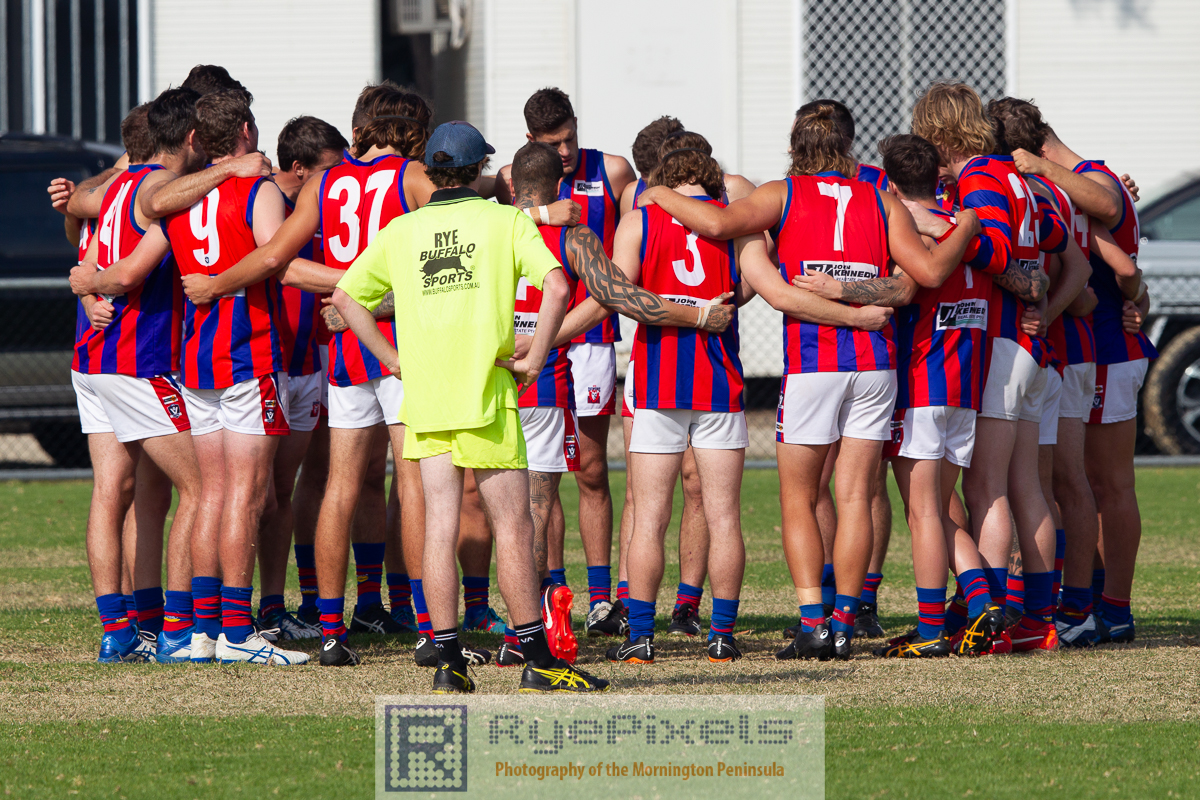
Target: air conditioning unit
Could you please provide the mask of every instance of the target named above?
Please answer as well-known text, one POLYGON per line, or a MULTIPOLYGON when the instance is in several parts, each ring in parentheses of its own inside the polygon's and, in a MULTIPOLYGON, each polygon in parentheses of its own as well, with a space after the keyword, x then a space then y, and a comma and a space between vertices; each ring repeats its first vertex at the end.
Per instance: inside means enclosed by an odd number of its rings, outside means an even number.
POLYGON ((428 34, 432 36, 432 48, 435 55, 448 45, 454 49, 459 49, 466 43, 470 30, 472 0, 392 0, 391 7, 392 32, 403 35, 428 34))

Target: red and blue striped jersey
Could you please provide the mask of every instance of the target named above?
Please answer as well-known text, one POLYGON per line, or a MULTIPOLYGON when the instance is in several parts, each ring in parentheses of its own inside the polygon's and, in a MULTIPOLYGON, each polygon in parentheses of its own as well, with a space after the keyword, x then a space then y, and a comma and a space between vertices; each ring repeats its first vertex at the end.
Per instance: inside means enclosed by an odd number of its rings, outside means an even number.
MULTIPOLYGON (((983 361, 986 350, 988 306, 992 291, 990 278, 976 272, 965 264, 960 264, 939 288, 919 288, 912 303, 897 310, 897 376, 898 380, 897 409, 931 406, 949 406, 979 410, 985 377, 983 361)), ((933 213, 952 219, 950 214, 930 209, 933 213)))
MULTIPOLYGON (((620 215, 619 198, 615 197, 607 175, 604 163, 604 153, 598 150, 580 149, 578 153, 577 167, 574 173, 560 182, 558 199, 570 199, 581 205, 582 209, 579 223, 587 226, 601 239, 606 255, 611 259, 615 232, 620 215)), ((621 340, 618 315, 613 313, 598 325, 573 340, 574 343, 613 343, 621 340)), ((579 282, 576 287, 575 305, 589 297, 585 283, 579 282)))
MULTIPOLYGON (((877 188, 864 182, 850 179, 837 172, 824 172, 812 176, 789 176, 787 203, 780 223, 770 232, 776 242, 780 272, 787 283, 796 275, 820 270, 845 283, 888 276, 889 258, 886 215, 877 188)), ((847 372, 892 369, 896 367, 894 319, 877 332, 819 324, 784 316, 784 374, 815 372, 847 372)))
MULTIPOLYGON (((1158 357, 1157 351, 1146 335, 1140 331, 1135 335, 1124 332, 1122 325, 1122 311, 1125 298, 1118 285, 1112 268, 1096 253, 1091 253, 1090 261, 1093 271, 1089 283, 1095 292, 1098 303, 1093 312, 1093 328, 1096 347, 1096 363, 1103 365, 1126 362, 1143 358, 1153 359, 1158 357)), ((1139 249, 1140 231, 1138 218, 1132 197, 1121 181, 1101 160, 1083 160, 1072 171, 1081 174, 1100 172, 1106 174, 1118 185, 1122 198, 1122 213, 1117 223, 1110 231, 1116 244, 1136 263, 1139 249)))
MULTIPOLYGON (((1021 268, 1031 271, 1039 266, 1041 255, 1038 230, 1040 219, 1033 192, 1013 166, 1011 157, 991 155, 970 159, 960 174, 957 184, 957 207, 973 209, 978 215, 982 231, 968 247, 965 259, 970 266, 990 274, 1003 274, 1011 258, 1021 268)), ((988 336, 1014 340, 1043 367, 1047 362, 1048 356, 1040 338, 1030 337, 1021 330, 1020 322, 1027 305, 1010 292, 993 283, 993 291, 989 306, 988 336)))
POLYGON ((647 187, 645 180, 639 177, 636 184, 633 200, 633 209, 637 208, 638 200, 647 187))
MULTIPOLYGON (((143 283, 125 294, 113 297, 114 315, 112 322, 102 331, 86 327, 76 343, 72 369, 86 374, 118 374, 148 378, 168 373, 178 368, 182 290, 172 258, 168 255, 152 270, 143 283)), ((146 232, 138 225, 134 211, 137 192, 143 180, 153 171, 162 168, 158 165, 134 165, 113 180, 104 196, 96 233, 98 266, 104 270, 132 253, 146 232)))
MULTIPOLYGON (((290 286, 282 286, 282 312, 277 320, 284 363, 289 376, 302 376, 316 373, 321 370, 320 345, 320 332, 326 327, 320 316, 320 299, 318 295, 290 286)), ((313 260, 314 242, 309 242, 299 251, 298 258, 313 260)), ((290 217, 295 205, 285 197, 285 215, 290 217)))
MULTIPOLYGON (((81 223, 78 247, 78 263, 84 262, 88 247, 95 233, 96 219, 83 219, 81 223)), ((76 302, 77 313, 76 318, 75 342, 79 343, 83 338, 86 332, 90 327, 90 322, 88 318, 81 299, 76 302)), ((78 371, 78 357, 74 354, 72 369, 78 371)))
MULTIPOLYGON (((740 357, 736 309, 730 326, 721 334, 712 334, 698 329, 639 324, 631 358, 638 365, 635 371, 634 408, 687 409, 703 411, 738 412, 744 410, 742 365, 740 357)), ((704 238, 683 226, 657 205, 640 210, 642 228, 640 286, 678 304, 699 308, 721 293, 733 292, 739 281, 732 242, 704 238)), ((723 202, 702 197, 705 201, 724 206, 723 202)))
MULTIPOLYGON (((1090 363, 1095 361, 1095 343, 1092 331, 1091 315, 1079 317, 1064 313, 1050 323, 1047 335, 1060 371, 1063 365, 1090 363)), ((1090 258, 1089 229, 1089 218, 1075 207, 1068 196, 1054 183, 1042 177, 1029 175, 1026 179, 1040 184, 1053 195, 1054 204, 1069 232, 1079 246, 1085 257, 1090 258)))
MULTIPOLYGON (((273 276, 218 299, 210 305, 196 306, 188 300, 185 306, 181 376, 184 386, 194 389, 219 389, 284 369, 276 321, 281 313, 280 282, 273 276)), ((180 273, 215 276, 232 267, 257 248, 252 226, 254 200, 266 179, 233 177, 219 185, 186 211, 171 214, 163 221, 180 273)))
POLYGON ((857 168, 856 179, 862 181, 869 183, 884 191, 888 189, 889 184, 887 176, 883 169, 879 167, 860 163, 857 168))
MULTIPOLYGON (((320 182, 320 234, 325 265, 345 271, 382 229, 395 218, 409 211, 404 192, 404 176, 409 160, 397 155, 382 155, 369 162, 360 161, 346 153, 343 162, 327 170, 320 182)), ((334 334, 329 344, 329 382, 339 386, 357 385, 390 374, 350 330, 334 334)), ((396 340, 394 319, 377 320, 379 329, 394 347, 396 340)))
MULTIPOLYGON (((536 382, 525 389, 517 400, 520 408, 542 407, 575 408, 574 393, 568 354, 569 345, 550 349, 547 361, 536 382)), ((518 283, 514 313, 514 329, 516 334, 533 335, 544 293, 522 277, 518 283)), ((566 251, 567 228, 539 225, 538 228, 548 248, 562 266, 569 284, 571 298, 568 308, 576 306, 576 292, 578 277, 570 265, 566 251)))
POLYGON ((939 207, 944 211, 951 214, 955 211, 956 195, 956 184, 948 184, 940 178, 935 193, 935 200, 939 207))

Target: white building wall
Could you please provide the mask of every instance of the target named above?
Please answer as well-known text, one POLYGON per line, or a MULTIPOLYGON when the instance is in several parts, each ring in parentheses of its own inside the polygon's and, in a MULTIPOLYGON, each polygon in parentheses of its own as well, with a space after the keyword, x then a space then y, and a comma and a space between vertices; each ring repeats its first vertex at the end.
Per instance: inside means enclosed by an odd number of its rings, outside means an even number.
POLYGON ((1118 173, 1129 172, 1144 190, 1143 197, 1163 192, 1187 172, 1200 172, 1200 33, 1200 5, 1193 0, 1148 0, 1136 3, 1113 0, 1019 0, 1016 44, 1018 96, 1035 99, 1045 117, 1067 145, 1084 157, 1104 159, 1118 173))
POLYGON ((153 0, 153 92, 179 85, 193 66, 202 63, 223 65, 256 96, 253 109, 260 132, 260 148, 273 157, 279 129, 291 118, 304 114, 316 116, 336 125, 349 141, 351 116, 356 98, 365 84, 379 80, 379 3, 375 0, 339 0, 337 4, 313 0, 254 0, 252 7, 238 0, 153 0))

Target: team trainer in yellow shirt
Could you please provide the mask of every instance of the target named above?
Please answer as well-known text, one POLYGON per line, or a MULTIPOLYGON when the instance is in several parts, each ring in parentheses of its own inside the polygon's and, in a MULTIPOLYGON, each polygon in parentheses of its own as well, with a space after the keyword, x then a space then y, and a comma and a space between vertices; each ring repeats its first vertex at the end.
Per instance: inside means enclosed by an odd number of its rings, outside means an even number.
POLYGON ((570 301, 567 280, 531 220, 517 209, 485 201, 477 192, 488 155, 495 152, 474 127, 463 121, 439 125, 425 147, 427 175, 437 189, 423 208, 395 218, 357 259, 341 280, 332 300, 355 334, 385 366, 405 382, 401 418, 407 427, 403 458, 420 461, 426 508, 423 572, 425 595, 440 656, 433 689, 436 694, 474 691, 457 637, 458 572, 455 558, 465 468, 473 468, 496 541, 498 581, 512 620, 530 620, 515 627, 526 661, 520 691, 603 691, 609 684, 551 656, 540 612, 524 441, 519 420, 517 381, 526 386, 537 379, 570 301), (513 311, 518 280, 522 277, 545 292, 527 357, 514 361, 513 311), (398 353, 382 335, 370 313, 390 290, 394 295, 398 353))

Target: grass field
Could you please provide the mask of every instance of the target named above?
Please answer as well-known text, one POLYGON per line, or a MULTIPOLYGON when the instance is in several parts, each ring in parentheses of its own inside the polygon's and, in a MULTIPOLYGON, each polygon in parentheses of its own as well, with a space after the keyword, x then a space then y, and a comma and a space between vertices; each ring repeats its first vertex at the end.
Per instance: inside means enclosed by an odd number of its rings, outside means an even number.
MULTIPOLYGON (((826 696, 826 785, 829 798, 966 797, 1200 797, 1200 620, 1196 611, 1200 585, 1200 469, 1140 470, 1138 483, 1145 528, 1134 601, 1138 642, 1094 651, 901 663, 872 658, 865 642, 850 663, 775 662, 772 653, 784 644, 779 629, 795 620, 794 596, 779 545, 778 485, 775 472, 747 472, 742 495, 748 560, 738 636, 748 657, 731 666, 708 665, 697 642, 661 639, 659 664, 637 669, 603 663, 604 642, 580 642, 586 668, 613 680, 615 691, 637 693, 806 693, 826 696)), ((93 664, 99 635, 83 546, 90 483, 0 484, 0 783, 7 797, 367 797, 373 788, 373 696, 428 691, 430 672, 412 664, 413 637, 365 637, 359 643, 365 664, 353 670, 93 664)), ((903 632, 915 614, 909 538, 895 497, 895 530, 880 596, 881 620, 889 632, 903 632)), ((574 483, 564 480, 568 575, 578 594, 577 613, 586 609, 584 558, 574 526, 574 483)), ((481 692, 514 691, 518 675, 488 667, 476 671, 481 692)), ((669 608, 678 574, 670 557, 659 608, 669 608)), ((289 604, 299 602, 294 567, 289 577, 289 604)), ((619 506, 624 475, 613 473, 613 490, 619 506)), ((473 641, 494 648, 499 638, 479 635, 473 641)))

